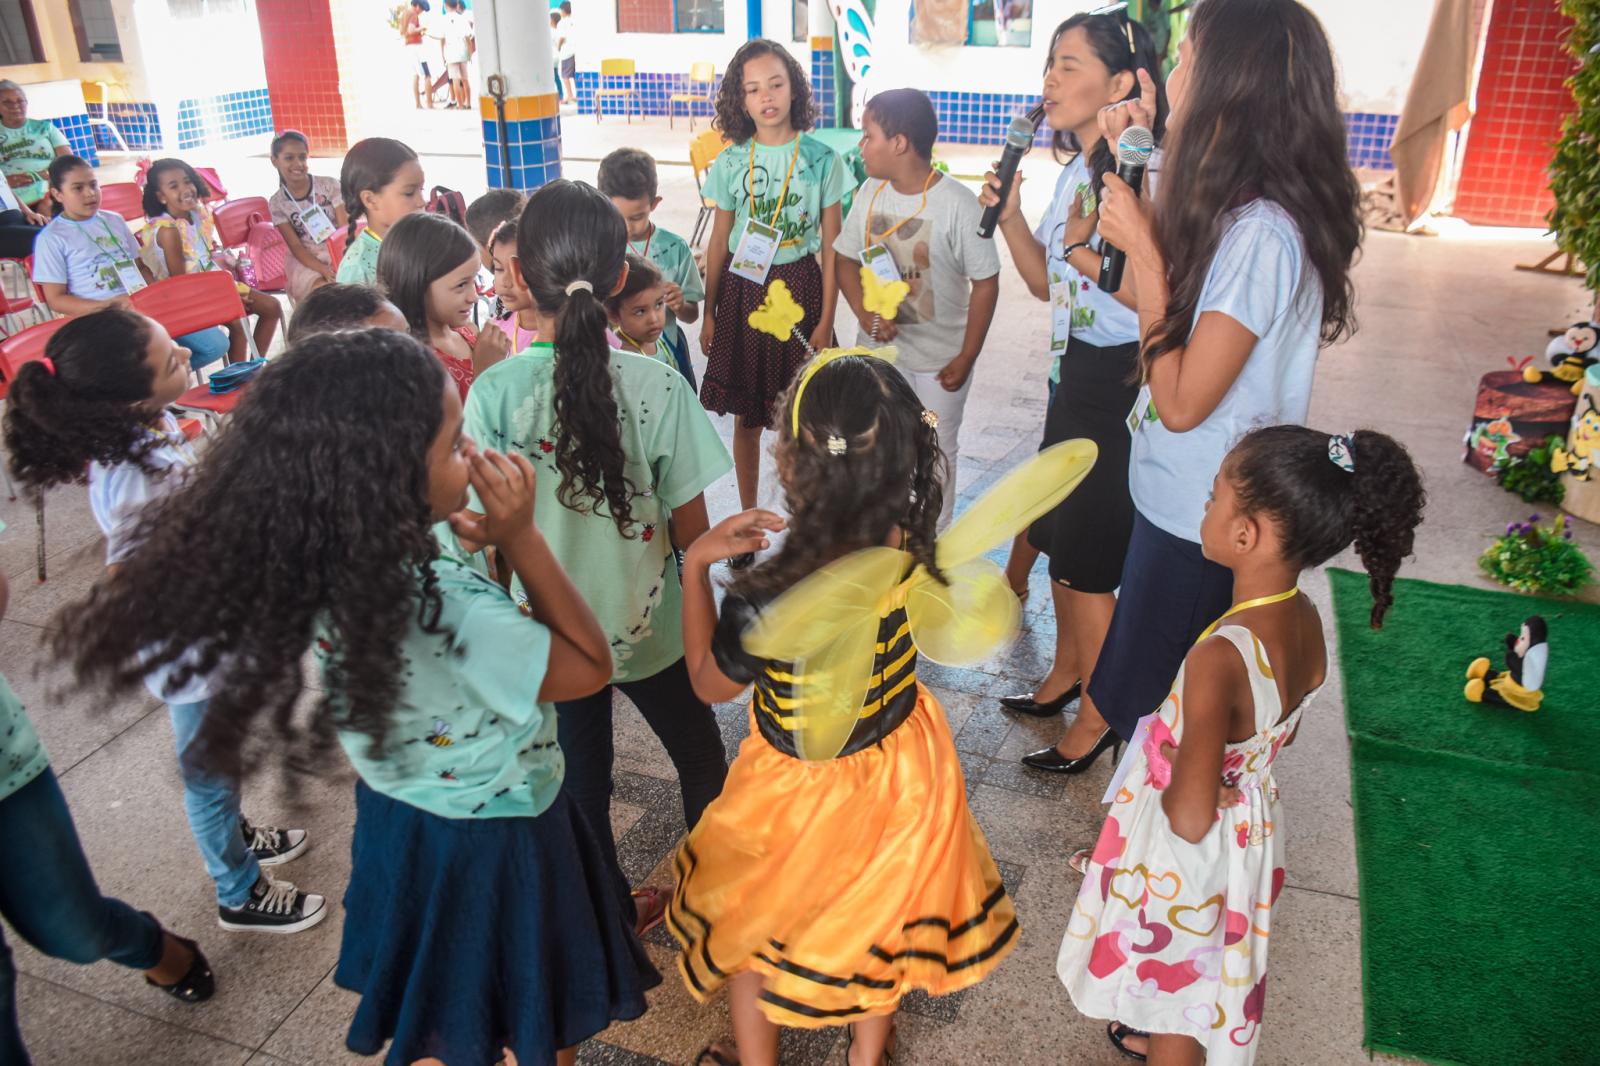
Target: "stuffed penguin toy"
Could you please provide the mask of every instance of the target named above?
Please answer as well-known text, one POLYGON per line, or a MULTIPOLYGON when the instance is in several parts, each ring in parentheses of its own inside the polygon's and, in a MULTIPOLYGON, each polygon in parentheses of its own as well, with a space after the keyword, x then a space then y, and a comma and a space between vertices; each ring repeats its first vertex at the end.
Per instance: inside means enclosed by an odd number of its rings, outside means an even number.
POLYGON ((1506 670, 1497 672, 1490 669, 1490 660, 1485 657, 1476 658, 1468 668, 1464 694, 1470 702, 1496 704, 1530 712, 1538 710, 1542 701, 1542 687, 1548 660, 1548 640, 1545 620, 1539 616, 1531 616, 1524 621, 1518 633, 1506 634, 1506 670))
POLYGON ((1523 372, 1524 380, 1530 383, 1556 381, 1570 385, 1574 395, 1581 393, 1584 373, 1589 366, 1600 361, 1600 324, 1592 322, 1580 322, 1572 325, 1562 334, 1552 339, 1546 349, 1546 358, 1553 369, 1544 372, 1532 366, 1526 367, 1523 372))

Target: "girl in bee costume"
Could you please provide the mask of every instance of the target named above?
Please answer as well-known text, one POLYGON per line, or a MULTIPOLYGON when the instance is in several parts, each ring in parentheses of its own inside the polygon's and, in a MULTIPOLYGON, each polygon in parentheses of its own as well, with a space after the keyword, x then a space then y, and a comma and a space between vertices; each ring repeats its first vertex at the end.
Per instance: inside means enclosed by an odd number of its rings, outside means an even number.
POLYGON ((765 532, 787 524, 773 512, 749 511, 728 519, 697 540, 685 556, 685 649, 697 693, 708 702, 728 702, 753 682, 751 730, 731 768, 725 789, 680 848, 667 924, 682 946, 678 966, 692 994, 704 1001, 730 979, 735 1034, 743 1062, 775 1062, 778 1024, 801 1027, 852 1024, 851 1063, 876 1062, 887 1048, 892 1014, 906 991, 947 994, 981 981, 1016 944, 1017 916, 966 801, 962 774, 942 708, 915 676, 919 654, 952 666, 981 660, 1015 632, 1021 609, 998 567, 981 558, 1067 494, 1094 463, 1093 443, 1067 441, 1012 472, 934 543, 944 470, 933 419, 883 353, 823 351, 782 400, 777 460, 790 514, 787 540, 774 556, 733 583, 718 615, 707 571, 713 562, 765 546, 765 532))

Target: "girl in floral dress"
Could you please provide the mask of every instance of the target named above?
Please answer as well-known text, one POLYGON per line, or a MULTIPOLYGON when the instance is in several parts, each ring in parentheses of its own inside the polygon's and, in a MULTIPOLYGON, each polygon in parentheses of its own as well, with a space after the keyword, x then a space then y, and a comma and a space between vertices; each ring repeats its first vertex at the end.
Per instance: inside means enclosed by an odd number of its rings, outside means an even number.
POLYGON ((1170 1066, 1249 1066, 1260 1045, 1272 912, 1284 882, 1282 813, 1271 769, 1282 748, 1292 741, 1306 707, 1329 668, 1320 616, 1296 585, 1301 571, 1325 561, 1352 544, 1371 578, 1374 628, 1392 603, 1392 582, 1402 559, 1410 554, 1425 495, 1409 454, 1395 440, 1371 430, 1336 436, 1299 426, 1276 426, 1251 432, 1228 454, 1216 478, 1200 531, 1205 557, 1233 571, 1234 604, 1191 649, 1164 704, 1143 721, 1110 789, 1111 809, 1088 864, 1059 955, 1058 972, 1080 1012, 1109 1020, 1108 1037, 1130 1057, 1170 1066))

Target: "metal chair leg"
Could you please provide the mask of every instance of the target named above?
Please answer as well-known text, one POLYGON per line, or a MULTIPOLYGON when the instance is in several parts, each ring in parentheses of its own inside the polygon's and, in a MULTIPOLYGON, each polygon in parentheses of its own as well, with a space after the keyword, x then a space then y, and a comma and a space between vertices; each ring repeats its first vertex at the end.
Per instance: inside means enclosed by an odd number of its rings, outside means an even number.
POLYGON ((37 531, 36 559, 37 565, 37 576, 39 583, 44 583, 47 578, 44 490, 36 490, 35 496, 37 531))

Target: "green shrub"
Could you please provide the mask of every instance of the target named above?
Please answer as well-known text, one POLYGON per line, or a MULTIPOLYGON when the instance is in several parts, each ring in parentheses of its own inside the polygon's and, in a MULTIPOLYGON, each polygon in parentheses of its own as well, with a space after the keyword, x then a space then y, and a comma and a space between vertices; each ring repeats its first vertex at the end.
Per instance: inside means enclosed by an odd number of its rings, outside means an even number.
POLYGON ((1506 534, 1498 538, 1479 558, 1479 567, 1493 580, 1521 592, 1573 595, 1591 581, 1593 565, 1573 539, 1564 514, 1547 525, 1539 524, 1540 515, 1532 514, 1527 522, 1508 524, 1506 534))

